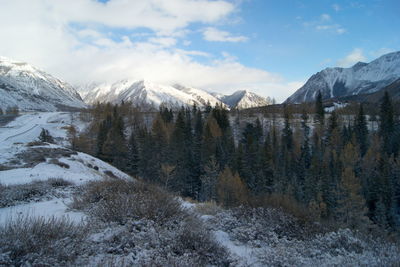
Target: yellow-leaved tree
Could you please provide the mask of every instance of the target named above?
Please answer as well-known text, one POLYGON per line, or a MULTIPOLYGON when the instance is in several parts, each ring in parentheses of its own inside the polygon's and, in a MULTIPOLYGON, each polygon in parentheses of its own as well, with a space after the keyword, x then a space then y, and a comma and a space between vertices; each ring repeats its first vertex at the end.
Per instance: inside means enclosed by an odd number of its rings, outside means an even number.
POLYGON ((217 190, 218 198, 218 202, 227 207, 231 207, 238 206, 247 202, 247 189, 240 177, 237 173, 233 174, 230 168, 226 167, 221 173, 218 178, 217 190))

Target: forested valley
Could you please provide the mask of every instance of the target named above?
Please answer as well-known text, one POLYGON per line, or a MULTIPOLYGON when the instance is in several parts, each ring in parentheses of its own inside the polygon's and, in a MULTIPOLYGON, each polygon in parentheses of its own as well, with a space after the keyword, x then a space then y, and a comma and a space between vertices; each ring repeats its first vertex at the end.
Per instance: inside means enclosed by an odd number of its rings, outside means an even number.
POLYGON ((80 116, 91 122, 86 131, 78 135, 72 125, 68 132, 73 148, 93 155, 112 164, 127 173, 142 180, 159 185, 181 196, 202 202, 215 202, 226 207, 246 206, 257 207, 276 207, 305 220, 318 221, 332 227, 345 227, 362 231, 383 231, 387 233, 397 233, 400 226, 400 184, 399 131, 398 116, 389 95, 385 94, 381 101, 376 123, 377 127, 373 127, 372 117, 362 104, 357 104, 354 114, 345 114, 339 109, 326 113, 320 96, 312 106, 304 106, 301 113, 296 113, 291 105, 284 105, 275 112, 259 111, 242 116, 240 111, 229 111, 221 106, 211 107, 201 110, 196 107, 184 107, 175 112, 165 107, 154 113, 144 113, 127 103, 119 105, 99 104, 80 116))

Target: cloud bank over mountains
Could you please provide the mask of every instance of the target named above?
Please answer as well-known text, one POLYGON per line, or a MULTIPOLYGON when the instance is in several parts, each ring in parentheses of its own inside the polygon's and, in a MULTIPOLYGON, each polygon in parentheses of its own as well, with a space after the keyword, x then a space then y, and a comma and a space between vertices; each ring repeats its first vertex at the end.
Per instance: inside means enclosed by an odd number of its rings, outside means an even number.
POLYGON ((18 0, 8 1, 2 0, 2 26, 0 30, 0 55, 31 63, 75 85, 92 81, 113 81, 126 78, 148 79, 157 82, 177 82, 225 93, 229 93, 239 89, 249 89, 265 96, 272 95, 281 100, 291 92, 298 88, 299 83, 286 81, 281 75, 264 70, 247 66, 234 57, 228 57, 222 50, 220 54, 210 54, 204 51, 192 50, 189 46, 193 39, 200 38, 204 41, 238 43, 250 41, 247 36, 236 34, 220 29, 220 25, 231 23, 237 15, 238 5, 231 1, 189 0, 148 0, 138 1, 110 0, 104 3, 92 0, 54 0, 18 0))

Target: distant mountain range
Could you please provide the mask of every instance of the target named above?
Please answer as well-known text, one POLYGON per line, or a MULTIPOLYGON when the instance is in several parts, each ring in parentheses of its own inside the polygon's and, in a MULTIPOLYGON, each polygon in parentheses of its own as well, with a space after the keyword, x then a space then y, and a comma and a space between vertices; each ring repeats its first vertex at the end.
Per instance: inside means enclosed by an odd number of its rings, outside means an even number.
POLYGON ((349 68, 327 68, 313 75, 305 84, 286 100, 286 103, 297 103, 314 101, 318 91, 321 91, 323 99, 351 99, 355 101, 375 101, 374 94, 378 95, 383 94, 383 91, 389 89, 394 96, 399 94, 400 88, 398 87, 400 78, 400 52, 394 52, 382 56, 375 60, 369 63, 360 62, 349 68))
POLYGON ((26 63, 14 61, 0 56, 0 108, 5 109, 17 106, 20 110, 27 111, 52 111, 78 109, 87 107, 77 92, 71 85, 56 78, 45 72, 26 63))
POLYGON ((176 109, 182 106, 195 105, 201 108, 205 106, 209 103, 213 106, 220 105, 233 109, 242 109, 267 105, 271 104, 270 98, 264 98, 248 91, 238 91, 231 95, 225 95, 214 93, 210 93, 204 90, 191 87, 187 87, 179 84, 168 85, 164 85, 142 80, 123 80, 110 84, 97 84, 95 83, 84 86, 79 89, 86 103, 91 104, 98 102, 109 102, 111 103, 132 102, 133 105, 142 107, 157 108, 161 105, 176 109))
POLYGON ((270 97, 265 98, 253 93, 246 90, 240 90, 242 91, 237 91, 231 95, 223 95, 219 97, 220 100, 231 108, 240 109, 244 109, 257 107, 271 105, 273 101, 270 97))

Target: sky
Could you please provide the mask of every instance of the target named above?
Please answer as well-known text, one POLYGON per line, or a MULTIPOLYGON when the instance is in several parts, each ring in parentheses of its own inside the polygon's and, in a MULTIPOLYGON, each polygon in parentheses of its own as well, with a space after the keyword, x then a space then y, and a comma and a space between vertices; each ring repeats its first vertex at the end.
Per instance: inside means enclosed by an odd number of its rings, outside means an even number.
POLYGON ((261 95, 275 98, 278 102, 283 101, 304 84, 311 75, 327 67, 348 67, 360 61, 368 62, 386 53, 400 50, 400 0, 361 0, 357 1, 305 0, 134 0, 0 0, 0 56, 30 63, 76 86, 97 82, 113 82, 123 79, 142 79, 162 83, 177 83, 226 94, 245 89, 252 91, 261 95))

